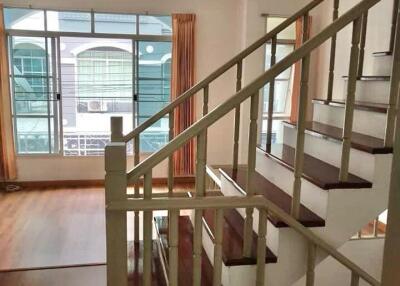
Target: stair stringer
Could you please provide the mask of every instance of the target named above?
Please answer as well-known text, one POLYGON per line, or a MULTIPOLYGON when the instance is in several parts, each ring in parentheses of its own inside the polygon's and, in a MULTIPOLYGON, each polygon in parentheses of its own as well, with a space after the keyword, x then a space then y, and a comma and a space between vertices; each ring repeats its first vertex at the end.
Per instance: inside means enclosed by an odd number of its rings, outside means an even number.
MULTIPOLYGON (((310 228, 314 233, 336 248, 338 248, 351 238, 356 232, 376 217, 387 208, 390 174, 392 157, 392 154, 372 155, 374 163, 373 187, 369 189, 343 189, 323 190, 314 185, 306 180, 302 179, 302 203, 325 219, 326 226, 322 228, 310 228), (318 195, 318 200, 320 200, 320 206, 325 206, 325 210, 316 206, 317 200, 311 196, 318 188, 320 193, 325 192, 327 201, 323 200, 324 196, 318 195)), ((265 156, 262 152, 258 152, 257 161, 257 171, 290 195, 293 180, 289 180, 288 171, 292 178, 294 173, 273 160, 265 156)), ((291 251, 292 257, 296 255, 301 262, 305 265, 306 261, 305 248, 302 252, 295 253, 294 245, 300 243, 304 246, 304 241, 293 240, 288 244, 291 251)), ((302 272, 295 264, 292 268, 284 268, 284 272, 277 271, 271 275, 287 275, 287 270, 298 272, 302 272)), ((328 256, 320 251, 318 254, 317 264, 328 256)), ((284 254, 280 253, 281 247, 279 245, 277 255, 279 260, 284 254)), ((283 238, 280 234, 278 244, 282 244, 283 238)), ((292 281, 288 284, 278 284, 281 285, 290 285, 296 281, 292 281)), ((298 276, 300 278, 305 275, 305 269, 304 272, 298 276)), ((255 227, 257 219, 255 215, 255 227)))

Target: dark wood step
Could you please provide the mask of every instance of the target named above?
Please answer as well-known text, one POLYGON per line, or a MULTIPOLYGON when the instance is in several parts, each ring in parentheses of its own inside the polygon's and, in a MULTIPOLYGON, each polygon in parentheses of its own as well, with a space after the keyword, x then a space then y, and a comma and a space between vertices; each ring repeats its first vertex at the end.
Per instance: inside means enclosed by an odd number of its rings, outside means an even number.
MULTIPOLYGON (((179 216, 178 224, 179 232, 179 238, 178 255, 179 259, 178 264, 178 275, 179 285, 182 286, 192 285, 193 271, 193 228, 189 216, 179 216)), ((168 262, 168 248, 169 250, 168 241, 168 217, 166 216, 154 217, 157 234, 158 234, 162 251, 165 255, 166 262, 168 262)), ((201 285, 204 286, 212 285, 213 268, 203 248, 202 259, 202 278, 201 285)))
MULTIPOLYGON (((370 188, 372 187, 372 183, 352 174, 349 174, 348 180, 344 182, 339 180, 339 168, 336 167, 307 154, 304 154, 303 178, 325 190, 336 189, 347 189, 370 188)), ((275 144, 272 153, 264 153, 269 157, 292 171, 294 168, 295 149, 287 145, 281 145, 275 144)))
MULTIPOLYGON (((366 102, 360 101, 356 101, 354 105, 354 109, 369 111, 381 113, 386 113, 388 108, 388 104, 376 103, 366 102)), ((332 101, 321 99, 313 99, 312 103, 317 104, 319 104, 332 106, 339 107, 345 107, 345 101, 343 100, 330 100, 332 101)))
MULTIPOLYGON (((390 81, 390 76, 385 76, 381 75, 383 76, 363 76, 357 77, 357 80, 362 81, 390 81)), ((344 76, 341 78, 348 79, 348 76, 344 76)))
POLYGON ((381 52, 374 52, 373 55, 375 57, 390 56, 392 56, 392 51, 383 51, 381 52))
MULTIPOLYGON (((222 248, 223 246, 223 261, 226 266, 253 265, 257 264, 257 234, 253 231, 253 236, 252 253, 251 257, 243 257, 243 242, 244 220, 243 218, 236 209, 229 209, 224 211, 223 240, 222 248)), ((215 210, 208 209, 203 212, 203 222, 210 236, 214 241, 215 225, 215 210)), ((266 263, 277 263, 277 258, 267 246, 266 263)))
MULTIPOLYGON (((372 154, 388 154, 393 152, 393 148, 384 146, 384 140, 379 138, 355 132, 352 132, 351 145, 352 148, 372 154)), ((329 125, 313 121, 311 122, 306 122, 306 130, 310 135, 319 136, 325 139, 332 139, 336 141, 342 141, 343 129, 329 125)), ((296 123, 286 121, 283 123, 290 127, 297 128, 296 123)))
MULTIPOLYGON (((256 171, 254 178, 255 194, 262 195, 282 209, 287 213, 290 214, 292 198, 285 192, 272 183, 256 171)), ((222 175, 233 183, 238 190, 240 192, 245 195, 246 185, 247 167, 241 166, 235 171, 230 167, 219 168, 222 175)), ((325 226, 325 221, 303 205, 301 205, 299 222, 308 227, 321 227, 325 226)), ((287 227, 287 224, 278 218, 270 214, 268 218, 271 223, 276 227, 287 227)))
MULTIPOLYGON (((136 243, 130 242, 128 244, 128 285, 143 285, 143 242, 141 241, 140 243, 136 243)), ((153 241, 152 250, 152 286, 167 286, 166 279, 162 267, 161 259, 157 250, 157 245, 156 241, 153 241)))

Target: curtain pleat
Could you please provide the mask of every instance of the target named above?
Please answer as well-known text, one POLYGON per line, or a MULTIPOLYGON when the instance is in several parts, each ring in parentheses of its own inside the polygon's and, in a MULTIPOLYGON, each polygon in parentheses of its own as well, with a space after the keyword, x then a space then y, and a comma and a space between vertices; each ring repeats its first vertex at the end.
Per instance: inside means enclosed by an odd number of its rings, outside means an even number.
MULTIPOLYGON (((173 100, 177 98, 183 93, 192 87, 195 83, 195 14, 174 14, 172 17, 173 34, 172 39, 172 68, 171 91, 171 99, 173 100)), ((174 153, 174 174, 178 176, 191 175, 195 173, 195 144, 193 139, 174 153)), ((195 119, 195 102, 193 96, 176 108, 174 112, 174 136, 176 136, 194 123, 195 119)))
MULTIPOLYGON (((301 61, 298 61, 295 65, 294 71, 293 86, 292 94, 291 99, 291 104, 290 121, 293 122, 297 122, 300 91, 301 79, 301 61)), ((295 49, 299 48, 302 44, 303 24, 303 18, 299 18, 296 22, 296 26, 295 24, 296 30, 296 38, 295 49)), ((312 20, 311 22, 311 17, 309 17, 309 29, 308 34, 310 35, 312 20)))
POLYGON ((11 102, 9 80, 8 62, 7 58, 6 37, 3 18, 3 6, 0 4, 0 178, 7 180, 15 179, 17 176, 16 163, 16 159, 14 145, 12 121, 11 108, 11 102))

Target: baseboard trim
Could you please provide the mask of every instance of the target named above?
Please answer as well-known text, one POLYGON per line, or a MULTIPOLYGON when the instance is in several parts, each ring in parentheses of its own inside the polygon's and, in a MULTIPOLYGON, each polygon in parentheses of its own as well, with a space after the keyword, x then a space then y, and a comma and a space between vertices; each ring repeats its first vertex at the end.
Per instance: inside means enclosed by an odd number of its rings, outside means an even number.
MULTIPOLYGON (((45 188, 71 188, 94 187, 104 187, 104 180, 53 180, 49 181, 21 181, 9 182, 9 184, 14 184, 21 187, 22 189, 45 188)), ((174 178, 174 184, 192 184, 196 181, 194 176, 180 176, 174 178)), ((167 186, 167 178, 153 178, 153 185, 158 186, 167 186)), ((143 185, 143 180, 140 180, 140 184, 143 185)), ((134 186, 131 183, 130 186, 134 186)))

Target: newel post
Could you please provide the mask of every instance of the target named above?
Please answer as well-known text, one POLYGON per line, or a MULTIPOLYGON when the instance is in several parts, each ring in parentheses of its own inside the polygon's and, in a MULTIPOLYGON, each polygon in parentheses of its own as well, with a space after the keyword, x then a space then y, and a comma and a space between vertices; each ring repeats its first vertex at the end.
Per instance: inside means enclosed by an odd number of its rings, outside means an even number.
POLYGON ((126 197, 127 184, 126 155, 126 143, 122 142, 123 138, 122 131, 122 117, 111 117, 111 143, 107 144, 105 151, 105 192, 106 214, 106 247, 107 269, 107 286, 118 285, 127 286, 127 219, 125 211, 111 211, 107 209, 107 205, 113 201, 124 200, 126 197))

